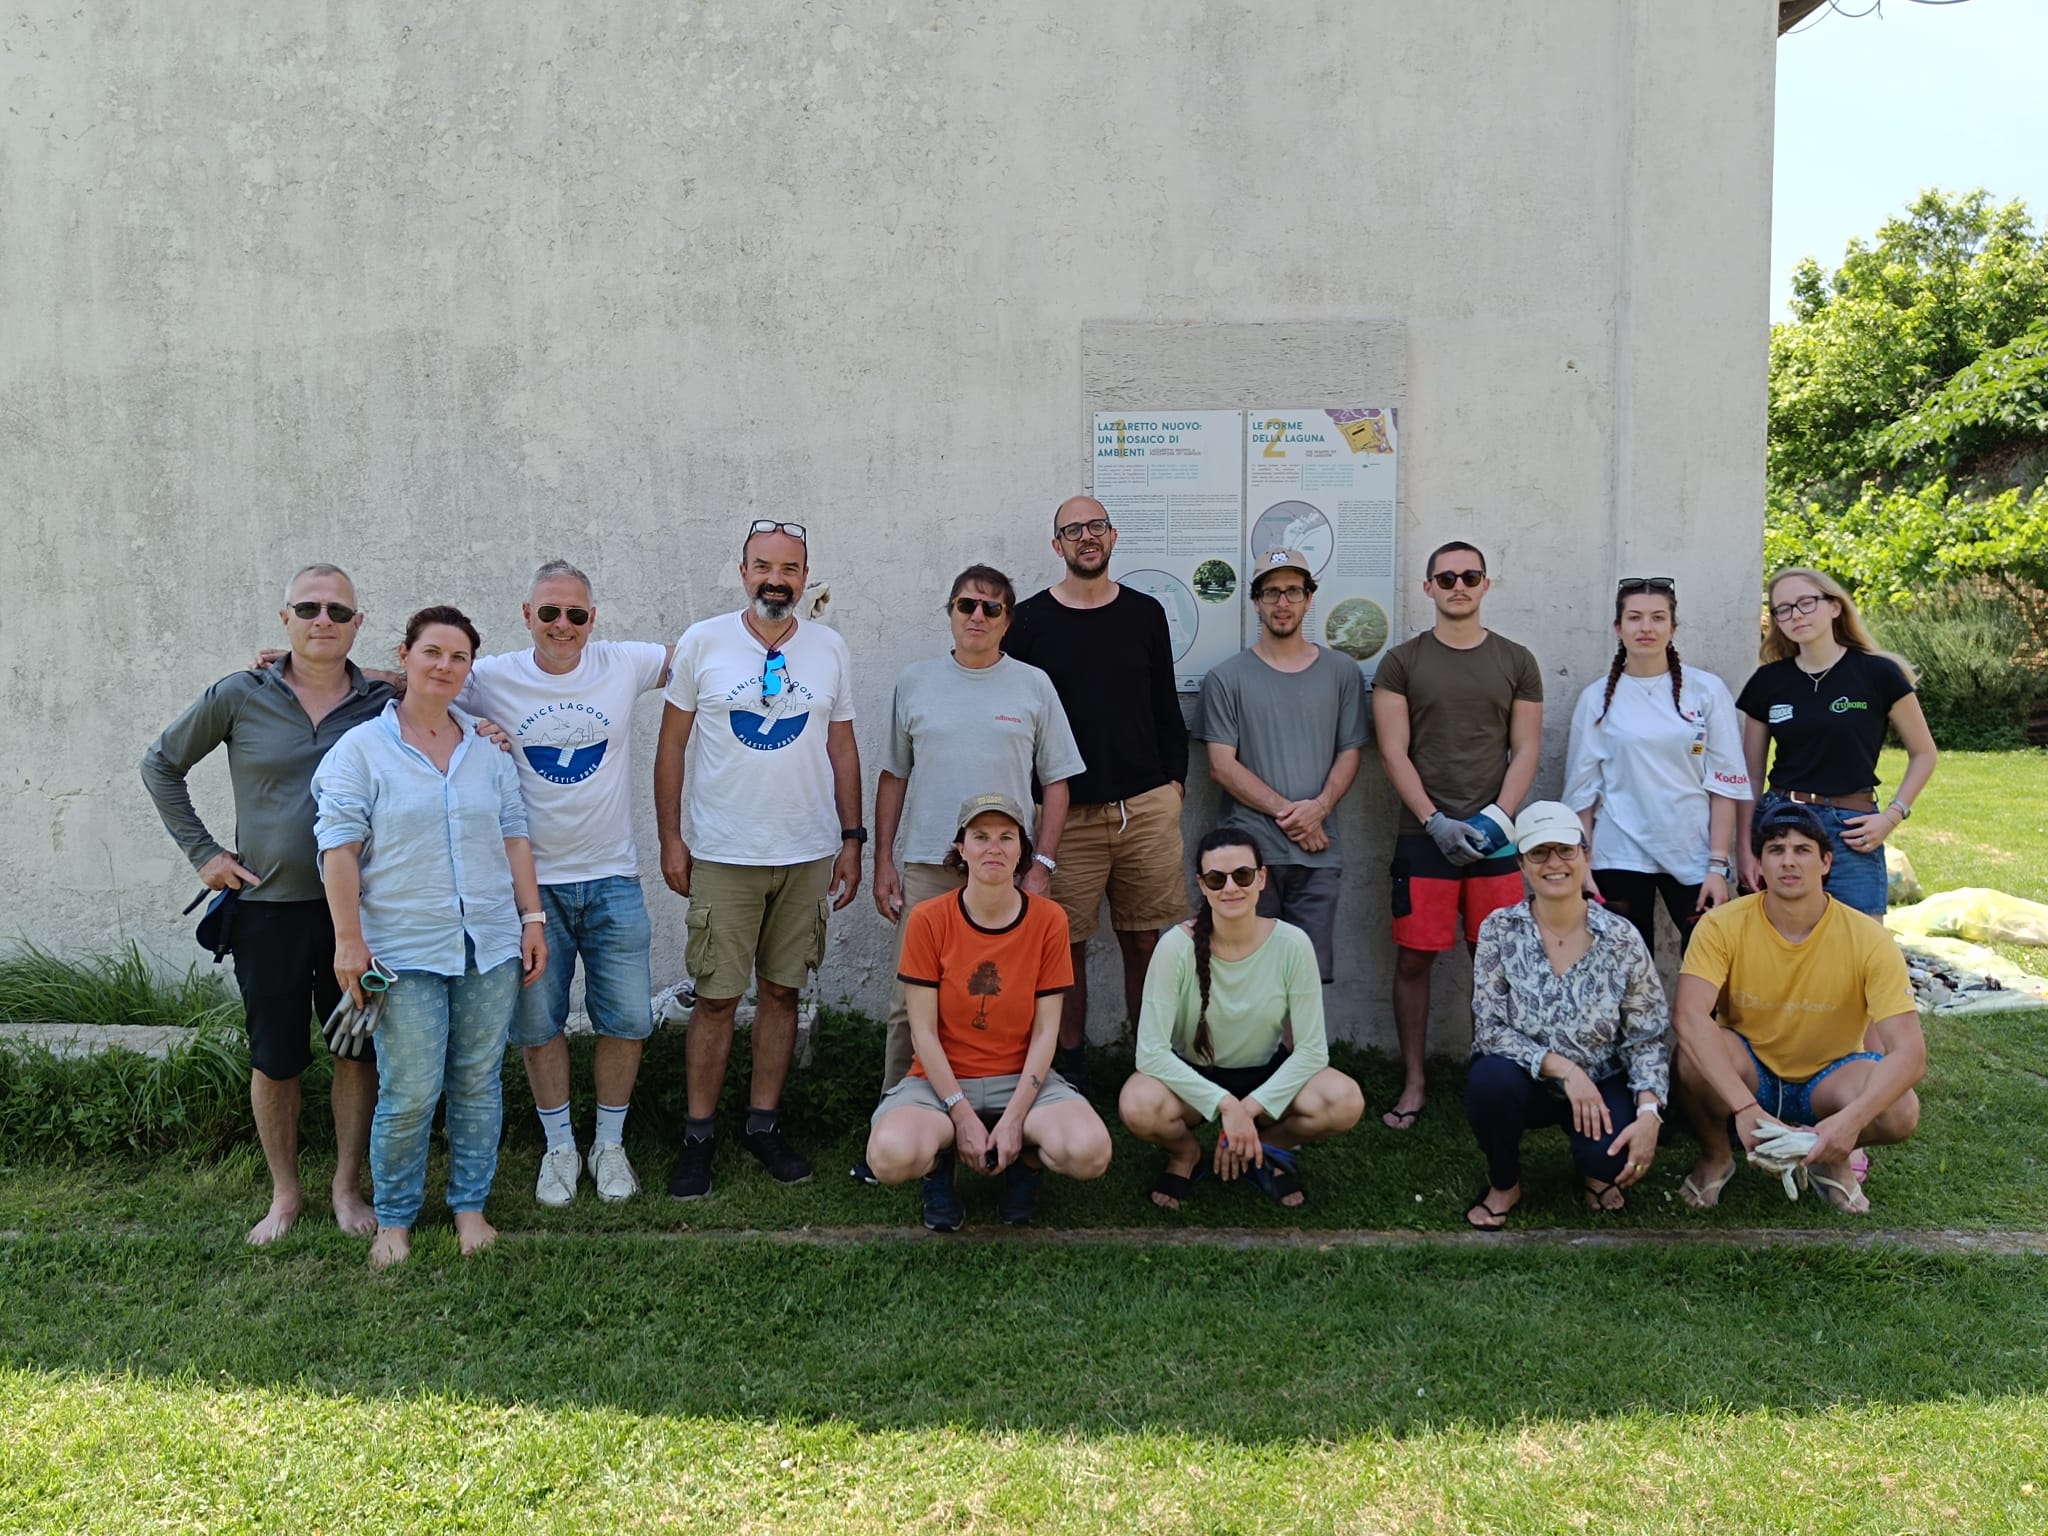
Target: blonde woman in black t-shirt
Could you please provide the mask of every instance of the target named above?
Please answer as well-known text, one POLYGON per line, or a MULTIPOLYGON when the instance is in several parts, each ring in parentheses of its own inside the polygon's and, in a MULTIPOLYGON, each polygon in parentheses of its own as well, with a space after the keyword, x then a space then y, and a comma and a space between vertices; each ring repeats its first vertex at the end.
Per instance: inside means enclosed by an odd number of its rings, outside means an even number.
MULTIPOLYGON (((1759 655, 1762 662, 1736 701, 1744 719, 1744 746, 1752 784, 1769 784, 1754 810, 1759 815, 1773 803, 1788 800, 1812 806, 1832 836, 1834 857, 1826 889, 1842 902, 1881 920, 1886 909, 1885 840, 1906 818, 1934 771, 1938 753, 1915 693, 1912 667, 1902 659, 1879 650, 1846 590, 1831 577, 1811 568, 1787 568, 1773 575, 1769 587, 1770 623, 1759 655), (1877 766, 1888 728, 1896 731, 1908 754, 1908 766, 1895 793, 1880 809, 1877 766)), ((1739 806, 1736 840, 1744 885, 1756 890, 1761 884, 1758 860, 1748 850, 1751 806, 1739 806)))

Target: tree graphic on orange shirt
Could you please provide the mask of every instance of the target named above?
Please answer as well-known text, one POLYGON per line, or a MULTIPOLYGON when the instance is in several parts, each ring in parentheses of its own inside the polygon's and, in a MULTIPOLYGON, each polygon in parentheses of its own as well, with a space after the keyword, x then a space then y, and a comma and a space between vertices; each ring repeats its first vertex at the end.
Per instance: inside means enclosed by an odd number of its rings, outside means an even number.
POLYGON ((1000 995, 1002 989, 1000 974, 994 962, 985 961, 980 963, 968 981, 966 989, 969 996, 982 998, 978 1013, 970 1022, 974 1028, 988 1029, 987 1012, 988 998, 1000 995))

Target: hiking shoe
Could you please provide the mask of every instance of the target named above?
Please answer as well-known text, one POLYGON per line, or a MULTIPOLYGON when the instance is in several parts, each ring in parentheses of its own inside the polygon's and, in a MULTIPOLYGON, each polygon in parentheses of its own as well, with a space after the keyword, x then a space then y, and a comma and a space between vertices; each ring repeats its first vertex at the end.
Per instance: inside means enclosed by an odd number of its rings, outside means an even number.
POLYGON ((941 1155, 932 1172, 923 1177, 920 1184, 923 1207, 923 1225, 933 1232, 957 1232, 964 1223, 964 1206, 954 1187, 956 1156, 951 1150, 941 1155))
POLYGON ((810 1181, 813 1176, 813 1166, 790 1146, 777 1124, 764 1130, 742 1133, 742 1144, 780 1184, 793 1185, 810 1181))
POLYGON ((1056 1047, 1053 1064, 1054 1068, 1068 1084, 1084 1097, 1088 1094, 1087 1080, 1088 1074, 1085 1045, 1070 1048, 1062 1046, 1056 1047))
POLYGON ((622 1201, 638 1193, 641 1186, 620 1142, 609 1142, 592 1146, 588 1155, 588 1169, 600 1199, 609 1202, 622 1201))
POLYGON ((1005 1171, 998 1209, 1001 1219, 1008 1225, 1019 1226, 1031 1223, 1037 1216, 1040 1196, 1045 1176, 1045 1169, 1031 1167, 1020 1158, 1005 1171))
POLYGON ((574 1199, 580 1168, 580 1156, 572 1143, 548 1149, 542 1159, 537 1180, 535 1198, 540 1205, 551 1208, 561 1208, 570 1205, 574 1199))
POLYGON ((685 1135, 668 1180, 668 1192, 671 1198, 682 1200, 698 1199, 708 1195, 712 1188, 712 1169, 716 1146, 716 1137, 695 1138, 685 1135))
POLYGON ((864 1154, 849 1170, 849 1175, 855 1182, 870 1186, 876 1186, 880 1183, 864 1154))

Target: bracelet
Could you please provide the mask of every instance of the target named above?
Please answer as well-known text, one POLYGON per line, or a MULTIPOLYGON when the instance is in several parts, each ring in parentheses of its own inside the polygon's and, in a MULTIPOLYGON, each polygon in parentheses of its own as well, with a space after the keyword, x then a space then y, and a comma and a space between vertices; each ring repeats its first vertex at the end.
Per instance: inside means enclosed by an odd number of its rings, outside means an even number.
POLYGON ((1056 872, 1058 866, 1055 860, 1048 854, 1041 852, 1035 852, 1033 856, 1034 862, 1042 866, 1050 873, 1056 872))
POLYGON ((1738 1115, 1748 1108, 1758 1108, 1760 1111, 1760 1104, 1754 1098, 1745 1104, 1737 1107, 1730 1111, 1731 1115, 1738 1115))
POLYGON ((538 923, 545 926, 547 922, 547 914, 543 911, 521 913, 521 926, 538 923))

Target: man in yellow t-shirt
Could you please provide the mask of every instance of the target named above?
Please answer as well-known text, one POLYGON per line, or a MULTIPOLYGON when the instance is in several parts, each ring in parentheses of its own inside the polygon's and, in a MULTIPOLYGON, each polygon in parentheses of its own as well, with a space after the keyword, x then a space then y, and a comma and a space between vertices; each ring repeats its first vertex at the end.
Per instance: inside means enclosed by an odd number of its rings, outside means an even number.
POLYGON ((1765 890, 1711 910, 1696 928, 1682 965, 1675 998, 1678 1085, 1702 1151, 1680 1194, 1695 1210, 1712 1208, 1737 1167, 1726 1124, 1731 1113, 1745 1151, 1755 1149, 1760 1121, 1813 1129, 1819 1139, 1805 1161, 1813 1180, 1840 1210, 1861 1214, 1869 1205, 1849 1166, 1856 1147, 1904 1142, 1918 1126, 1919 1104, 1914 1088, 1924 1074, 1927 1052, 1903 957, 1882 924, 1828 896, 1822 887, 1832 859, 1830 838, 1817 816, 1803 804, 1781 803, 1760 814, 1751 829, 1752 850, 1761 862, 1765 890))

